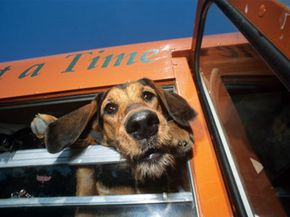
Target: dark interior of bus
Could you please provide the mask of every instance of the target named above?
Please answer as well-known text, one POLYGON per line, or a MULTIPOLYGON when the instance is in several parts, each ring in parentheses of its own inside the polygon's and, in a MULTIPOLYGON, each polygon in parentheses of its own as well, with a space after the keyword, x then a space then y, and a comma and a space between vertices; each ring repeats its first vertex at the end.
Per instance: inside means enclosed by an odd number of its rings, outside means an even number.
MULTIPOLYGON (((254 50, 251 45, 247 44, 243 44, 224 46, 220 46, 201 50, 201 57, 200 61, 201 65, 202 75, 205 80, 207 89, 210 93, 230 142, 233 147, 234 151, 233 155, 238 159, 238 163, 241 168, 241 173, 248 186, 253 186, 247 177, 247 167, 251 164, 245 164, 244 160, 249 159, 252 151, 261 164, 261 169, 266 172, 268 178, 274 190, 274 194, 278 197, 286 212, 290 215, 290 147, 289 143, 290 139, 290 95, 288 91, 274 73, 254 50), (243 150, 246 150, 246 156, 239 151, 242 145, 244 146, 243 150)), ((251 187, 247 187, 250 192, 249 195, 257 193, 261 198, 265 192, 261 185, 258 191, 251 187)), ((261 202, 257 200, 257 208, 261 202)), ((255 174, 259 175, 260 171, 255 174)))
POLYGON ((268 176, 276 190, 278 196, 289 212, 290 196, 290 147, 289 143, 290 139, 290 95, 288 91, 275 76, 254 77, 232 78, 224 76, 223 80, 228 91, 238 112, 252 148, 258 156, 265 169, 268 176))

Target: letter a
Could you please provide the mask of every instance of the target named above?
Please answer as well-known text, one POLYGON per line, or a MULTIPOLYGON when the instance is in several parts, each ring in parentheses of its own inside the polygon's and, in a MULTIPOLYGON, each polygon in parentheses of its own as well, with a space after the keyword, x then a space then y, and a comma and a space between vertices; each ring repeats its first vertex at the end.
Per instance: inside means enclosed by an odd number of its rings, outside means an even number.
POLYGON ((30 75, 30 77, 34 77, 38 75, 38 73, 40 70, 44 65, 44 63, 40 64, 36 64, 30 67, 20 74, 18 78, 21 79, 30 75))

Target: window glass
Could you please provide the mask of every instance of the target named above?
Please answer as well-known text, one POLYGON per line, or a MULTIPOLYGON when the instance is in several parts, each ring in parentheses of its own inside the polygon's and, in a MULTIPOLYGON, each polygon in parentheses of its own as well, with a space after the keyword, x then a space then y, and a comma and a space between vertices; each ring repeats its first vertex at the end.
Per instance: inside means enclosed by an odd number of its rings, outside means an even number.
POLYGON ((290 0, 278 0, 278 1, 288 7, 290 7, 290 0))
MULTIPOLYGON (((258 216, 285 216, 286 212, 290 216, 290 117, 290 94, 283 85, 277 78, 274 73, 262 59, 240 32, 236 31, 227 34, 213 35, 203 38, 200 59, 200 72, 207 92, 213 104, 227 141, 230 154, 237 168, 240 179, 248 201, 254 214, 258 216)), ((216 13, 217 7, 213 5, 209 10, 205 27, 205 32, 212 27, 206 24, 212 23, 213 16, 211 14, 216 13)), ((229 29, 234 27, 224 15, 215 21, 225 24, 230 24, 229 29)))

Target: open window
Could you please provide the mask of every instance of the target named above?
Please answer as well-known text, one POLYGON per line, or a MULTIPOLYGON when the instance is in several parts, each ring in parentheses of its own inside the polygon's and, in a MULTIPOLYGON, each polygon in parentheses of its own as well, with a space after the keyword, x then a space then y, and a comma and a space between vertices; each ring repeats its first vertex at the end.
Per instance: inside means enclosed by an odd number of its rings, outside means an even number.
MULTIPOLYGON (((289 54, 287 48, 279 49, 280 44, 275 42, 274 34, 269 34, 261 29, 264 25, 254 26, 263 23, 262 18, 266 12, 261 11, 259 21, 250 18, 251 14, 255 8, 255 4, 242 2, 238 4, 224 1, 209 1, 200 5, 202 9, 201 20, 197 37, 195 56, 195 79, 200 89, 204 108, 207 112, 209 125, 215 141, 215 146, 228 188, 229 194, 239 215, 244 216, 288 216, 290 212, 290 187, 289 183, 290 171, 290 130, 289 125, 290 121, 289 64, 289 54), (223 34, 217 35, 210 35, 211 26, 207 26, 210 19, 215 19, 218 27, 220 22, 227 25, 223 34), (235 8, 236 4, 241 7, 235 8), (248 22, 249 18, 252 23, 248 22), (237 10, 241 8, 245 10, 237 10)), ((283 35, 283 29, 280 29, 280 34, 283 35)), ((272 19, 279 19, 273 15, 272 19)))
MULTIPOLYGON (((75 173, 78 166, 88 165, 94 166, 98 169, 102 165, 109 166, 113 164, 122 164, 125 160, 116 151, 97 144, 89 147, 84 150, 73 149, 67 148, 59 154, 49 154, 44 147, 43 141, 35 137, 31 132, 29 126, 35 114, 40 113, 50 114, 59 117, 72 111, 88 103, 94 98, 95 94, 88 94, 68 96, 47 99, 10 102, 2 102, 0 110, 1 121, 0 126, 1 139, 0 168, 0 205, 2 216, 74 216, 76 209, 85 209, 99 216, 190 216, 196 215, 195 204, 192 186, 191 187, 190 165, 188 164, 186 170, 187 174, 179 177, 188 183, 187 187, 173 192, 154 192, 146 194, 113 195, 103 196, 87 196, 79 197, 75 196, 76 188, 76 182, 75 173)), ((167 91, 176 91, 173 83, 162 86, 167 91)))

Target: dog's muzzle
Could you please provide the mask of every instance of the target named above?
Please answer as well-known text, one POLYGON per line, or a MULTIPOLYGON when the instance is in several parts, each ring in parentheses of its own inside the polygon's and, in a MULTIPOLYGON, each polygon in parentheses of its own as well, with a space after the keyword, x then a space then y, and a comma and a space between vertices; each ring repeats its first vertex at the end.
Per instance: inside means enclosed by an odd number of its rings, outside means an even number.
POLYGON ((159 122, 158 116, 153 112, 149 110, 143 110, 134 113, 128 118, 126 123, 125 124, 125 128, 127 133, 131 135, 134 138, 138 140, 150 139, 152 137, 157 134, 158 130, 159 122))

